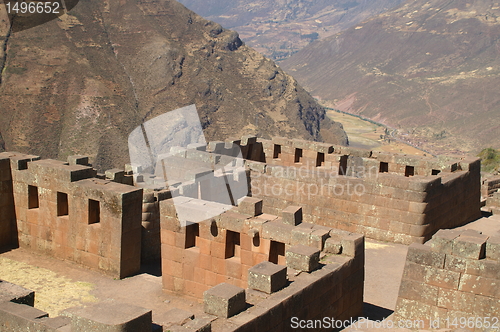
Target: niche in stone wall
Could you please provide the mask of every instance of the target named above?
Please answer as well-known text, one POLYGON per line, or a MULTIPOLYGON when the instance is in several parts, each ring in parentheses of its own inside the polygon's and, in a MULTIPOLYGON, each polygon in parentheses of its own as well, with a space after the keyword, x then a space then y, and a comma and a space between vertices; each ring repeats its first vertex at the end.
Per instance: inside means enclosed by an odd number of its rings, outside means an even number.
POLYGON ((240 247, 240 233, 228 230, 227 229, 226 234, 226 235, 225 258, 238 257, 240 257, 241 252, 240 247))
POLYGON ((281 265, 286 265, 285 256, 285 244, 280 242, 275 241, 271 241, 270 245, 269 260, 270 262, 281 265))
POLYGON ((89 225, 92 224, 99 223, 100 221, 100 202, 95 200, 89 199, 88 210, 88 221, 89 225))
POLYGON ((57 193, 57 216, 63 216, 68 215, 69 211, 68 200, 68 196, 66 193, 58 192, 57 193))
POLYGON ((389 171, 389 164, 386 162, 380 162, 379 171, 379 173, 388 173, 389 171))
POLYGON ((302 161, 303 151, 302 149, 296 148, 295 151, 294 162, 296 163, 300 163, 302 161))
POLYGON ((346 155, 344 155, 340 157, 339 168, 339 175, 345 175, 347 174, 347 170, 348 156, 346 155))
POLYGON ((324 165, 325 159, 325 154, 321 152, 318 152, 317 154, 316 163, 316 167, 319 167, 324 165))
POLYGON ((30 209, 39 208, 39 202, 38 187, 34 186, 28 185, 28 208, 30 209))
POLYGON ((281 145, 275 144, 274 143, 273 158, 274 159, 279 159, 281 156, 281 145))
POLYGON ((405 169, 405 176, 407 177, 414 176, 415 174, 415 170, 414 166, 406 166, 405 169))
POLYGON ((194 223, 186 226, 186 230, 185 237, 186 235, 185 242, 185 248, 192 248, 196 247, 197 239, 199 236, 199 225, 198 223, 194 223))

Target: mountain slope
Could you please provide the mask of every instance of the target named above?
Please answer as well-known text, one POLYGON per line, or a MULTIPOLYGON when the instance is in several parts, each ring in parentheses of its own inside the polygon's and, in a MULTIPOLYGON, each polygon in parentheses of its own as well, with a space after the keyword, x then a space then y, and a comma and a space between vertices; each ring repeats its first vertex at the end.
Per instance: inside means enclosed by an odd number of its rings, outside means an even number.
POLYGON ((314 95, 330 105, 352 113, 361 115, 400 129, 404 137, 437 153, 477 151, 486 146, 500 146, 500 96, 498 92, 500 81, 500 8, 499 2, 486 0, 476 1, 414 0, 337 35, 312 44, 282 63, 282 67, 290 73, 314 95))
POLYGON ((198 0, 179 0, 186 6, 197 13, 226 27, 238 31, 244 41, 269 58, 277 60, 285 58, 302 48, 314 40, 324 38, 346 29, 372 16, 383 12, 399 4, 405 0, 281 0, 275 1, 253 0, 214 0, 210 1, 198 0))
POLYGON ((72 11, 58 19, 25 31, 10 33, 6 23, 0 33, 0 43, 5 45, 5 56, 0 57, 1 76, 0 95, 0 129, 7 149, 40 154, 44 157, 63 158, 70 154, 87 154, 99 169, 121 165, 128 161, 127 138, 129 133, 142 122, 164 113, 193 103, 197 106, 207 139, 222 139, 252 133, 265 137, 276 135, 328 141, 341 144, 346 142, 346 136, 340 125, 325 118, 325 111, 289 76, 264 57, 242 43, 237 34, 202 18, 175 1, 104 0, 81 1, 72 11))

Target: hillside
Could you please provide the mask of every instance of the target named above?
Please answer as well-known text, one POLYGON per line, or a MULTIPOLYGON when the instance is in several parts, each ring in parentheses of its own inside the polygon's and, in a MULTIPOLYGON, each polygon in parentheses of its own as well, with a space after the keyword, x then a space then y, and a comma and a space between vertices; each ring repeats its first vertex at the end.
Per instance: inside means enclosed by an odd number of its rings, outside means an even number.
POLYGON ((407 2, 403 5, 329 38, 314 43, 280 64, 314 95, 321 99, 327 105, 372 119, 398 129, 400 136, 435 153, 472 152, 476 154, 484 147, 500 147, 500 96, 498 92, 500 81, 500 8, 498 1, 474 1, 416 0, 407 2))
POLYGON ((383 12, 399 4, 405 0, 279 0, 275 1, 253 0, 214 0, 210 1, 198 0, 179 0, 186 6, 204 17, 219 23, 224 27, 236 30, 247 44, 266 56, 274 60, 284 59, 316 39, 320 39, 333 35, 354 25, 372 16, 383 12))
POLYGON ((28 30, 11 32, 5 20, 0 31, 0 56, 1 81, 0 90, 0 132, 8 150, 40 154, 44 157, 64 159, 69 154, 86 154, 99 169, 120 166, 128 161, 127 136, 136 126, 163 113, 191 104, 196 104, 208 140, 224 139, 245 134, 256 134, 263 137, 275 135, 318 140, 344 144, 347 138, 341 126, 324 117, 326 112, 296 82, 273 63, 242 43, 236 32, 223 29, 219 24, 205 20, 175 1, 103 0, 80 1, 67 15, 28 30))

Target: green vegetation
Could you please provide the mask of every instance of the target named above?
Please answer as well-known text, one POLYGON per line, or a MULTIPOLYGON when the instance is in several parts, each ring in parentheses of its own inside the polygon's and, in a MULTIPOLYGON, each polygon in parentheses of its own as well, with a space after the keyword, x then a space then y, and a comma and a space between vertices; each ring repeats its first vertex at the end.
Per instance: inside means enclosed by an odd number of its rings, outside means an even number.
POLYGON ((500 171, 500 150, 497 150, 493 148, 489 147, 482 150, 478 155, 482 160, 482 165, 483 171, 489 172, 500 171))

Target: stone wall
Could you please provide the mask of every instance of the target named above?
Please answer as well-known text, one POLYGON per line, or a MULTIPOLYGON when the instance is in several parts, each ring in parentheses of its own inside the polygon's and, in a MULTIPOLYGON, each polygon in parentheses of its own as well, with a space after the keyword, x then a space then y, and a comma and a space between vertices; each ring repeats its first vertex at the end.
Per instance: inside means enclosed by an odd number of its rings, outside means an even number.
POLYGON ((5 157, 0 157, 0 250, 17 245, 17 228, 15 214, 12 177, 11 171, 10 160, 5 157))
POLYGON ((380 154, 374 154, 370 151, 331 146, 327 144, 274 138, 273 141, 261 140, 255 144, 261 144, 265 162, 247 161, 247 166, 250 170, 252 196, 264 198, 263 212, 274 214, 289 205, 299 205, 303 207, 304 221, 363 234, 373 239, 409 244, 415 242, 424 243, 439 229, 458 226, 480 217, 480 160, 453 160, 380 154))
POLYGON ((10 160, 17 232, 14 236, 22 247, 62 259, 74 261, 93 269, 97 269, 114 277, 122 278, 137 272, 140 267, 142 193, 141 189, 107 180, 94 178, 96 171, 88 165, 88 157, 70 157, 67 163, 54 160, 37 160, 37 157, 14 153, 1 153, 0 160, 10 160))
MULTIPOLYGON (((345 328, 350 324, 344 322, 359 317, 363 314, 363 265, 361 259, 338 255, 333 255, 322 260, 322 266, 318 269, 309 273, 301 273, 286 287, 270 295, 264 296, 259 292, 260 299, 252 303, 251 307, 239 314, 229 318, 225 324, 225 331, 249 332, 254 331, 290 331, 300 326, 305 326, 305 322, 319 320, 323 322, 325 317, 335 319, 335 322, 329 322, 330 326, 324 324, 325 330, 343 330, 334 326, 342 321, 345 328)), ((251 295, 254 293, 246 291, 251 295)), ((323 330, 318 328, 312 330, 323 330)))
POLYGON ((100 332, 112 331, 117 332, 126 332, 130 331, 139 332, 160 332, 162 327, 152 325, 152 312, 143 308, 123 303, 110 302, 95 304, 82 308, 74 308, 64 311, 61 316, 51 317, 44 311, 34 308, 34 292, 19 286, 0 280, 0 331, 23 332, 29 331, 40 332, 87 332, 91 331, 100 332))
MULTIPOLYGON (((205 199, 204 192, 214 194, 205 186, 224 189, 213 181, 203 180, 209 170, 214 170, 214 160, 224 160, 233 155, 234 147, 239 147, 247 169, 246 176, 250 185, 250 195, 264 199, 263 211, 267 213, 276 215, 288 205, 298 205, 303 207, 304 219, 307 222, 364 234, 370 238, 407 244, 415 242, 422 243, 429 239, 438 229, 459 226, 480 217, 480 161, 389 154, 300 140, 293 140, 277 137, 272 140, 265 140, 247 136, 242 139, 225 142, 211 142, 206 146, 197 145, 190 149, 174 149, 169 168, 171 175, 178 179, 169 188, 186 197, 205 199)), ((147 176, 137 173, 138 186, 146 185, 161 189, 166 188, 166 180, 160 175, 147 176)), ((230 187, 237 184, 245 174, 240 169, 229 174, 230 187)), ((150 224, 158 223, 155 218, 150 224)))
POLYGON ((497 176, 488 176, 482 180, 481 193, 482 199, 486 199, 491 196, 500 189, 500 176, 496 175, 497 176))
POLYGON ((500 287, 500 238, 496 236, 488 236, 476 231, 439 230, 429 242, 424 245, 420 244, 412 244, 409 249, 395 312, 396 319, 424 320, 426 328, 465 328, 476 331, 497 330, 500 326, 500 287), (484 317, 488 317, 491 325, 496 318, 497 325, 486 329, 484 317), (471 325, 461 326, 460 319, 464 320, 471 325))
POLYGON ((494 214, 500 214, 500 191, 496 191, 489 196, 486 201, 486 209, 490 211, 494 214))
POLYGON ((355 264, 351 261, 341 280, 358 273, 355 284, 361 290, 356 298, 362 302, 362 287, 364 259, 362 235, 356 236, 326 227, 312 224, 302 223, 302 211, 300 207, 289 207, 280 213, 281 217, 261 213, 262 201, 248 196, 240 202, 238 208, 224 213, 217 217, 182 227, 177 218, 173 200, 160 201, 162 254, 162 274, 164 290, 186 295, 200 300, 206 290, 221 283, 227 283, 243 288, 248 287, 248 272, 250 268, 259 263, 268 261, 283 266, 288 265, 285 257, 290 248, 300 244, 314 248, 319 252, 325 249, 325 243, 334 241, 338 242, 336 255, 340 252, 355 259, 355 264))

